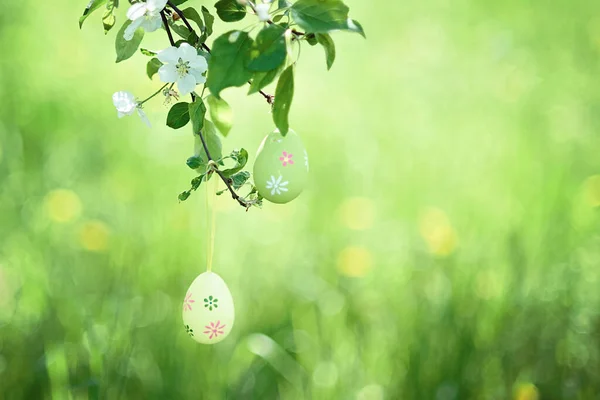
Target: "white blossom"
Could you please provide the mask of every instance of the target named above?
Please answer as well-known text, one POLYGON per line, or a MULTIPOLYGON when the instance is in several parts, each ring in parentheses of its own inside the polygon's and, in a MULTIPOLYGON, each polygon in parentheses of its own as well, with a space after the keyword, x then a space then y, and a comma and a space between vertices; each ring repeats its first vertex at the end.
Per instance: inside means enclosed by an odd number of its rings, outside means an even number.
POLYGON ((137 101, 132 93, 125 91, 121 91, 114 93, 112 97, 114 105, 118 113, 118 117, 121 118, 125 116, 131 115, 136 111, 144 123, 149 127, 151 127, 150 121, 148 119, 142 108, 141 104, 137 101))
POLYGON ((261 22, 266 22, 270 19, 269 12, 270 7, 270 3, 260 3, 255 5, 255 11, 258 17, 261 22))
POLYGON ((136 30, 140 27, 149 33, 155 31, 162 26, 162 21, 160 13, 166 6, 167 0, 148 0, 144 2, 135 3, 128 8, 127 15, 128 19, 132 21, 130 25, 126 29, 123 35, 124 39, 128 40, 128 41, 132 39, 136 30))
POLYGON ((203 75, 207 70, 208 66, 205 58, 197 53, 196 49, 187 43, 182 43, 179 48, 172 46, 157 53, 157 57, 164 65, 160 67, 158 73, 162 82, 169 83, 176 82, 181 96, 184 96, 192 92, 197 84, 205 83, 206 79, 203 75))

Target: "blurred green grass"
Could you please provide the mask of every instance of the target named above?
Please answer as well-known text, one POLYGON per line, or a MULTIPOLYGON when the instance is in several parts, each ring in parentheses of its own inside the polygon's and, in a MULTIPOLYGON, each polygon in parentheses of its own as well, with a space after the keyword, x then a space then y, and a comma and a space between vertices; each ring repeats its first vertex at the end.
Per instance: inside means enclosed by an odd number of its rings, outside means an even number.
MULTIPOLYGON (((591 399, 600 397, 599 238, 600 172, 600 5, 589 1, 521 2, 432 1, 412 4, 348 1, 354 17, 363 23, 369 38, 337 33, 338 59, 331 72, 326 72, 322 49, 303 47, 291 120, 311 154, 311 184, 300 198, 286 206, 269 205, 246 213, 227 198, 219 198, 215 269, 229 285, 236 303, 236 325, 229 339, 214 347, 196 345, 181 327, 180 307, 187 286, 204 269, 206 230, 203 191, 181 204, 176 198, 193 176, 184 164, 194 147, 189 131, 172 131, 163 124, 167 109, 157 101, 146 108, 155 128, 148 130, 134 117, 118 120, 110 98, 115 90, 129 90, 142 97, 156 87, 144 75, 143 56, 114 65, 114 31, 105 38, 96 15, 79 32, 76 21, 84 5, 68 1, 4 3, 0 26, 0 399, 76 398, 329 399, 591 399)), ((246 147, 252 155, 273 124, 261 97, 247 98, 243 89, 229 89, 225 95, 235 111, 235 126, 224 148, 246 147)), ((166 40, 158 31, 143 43, 149 48, 164 48, 166 40)))

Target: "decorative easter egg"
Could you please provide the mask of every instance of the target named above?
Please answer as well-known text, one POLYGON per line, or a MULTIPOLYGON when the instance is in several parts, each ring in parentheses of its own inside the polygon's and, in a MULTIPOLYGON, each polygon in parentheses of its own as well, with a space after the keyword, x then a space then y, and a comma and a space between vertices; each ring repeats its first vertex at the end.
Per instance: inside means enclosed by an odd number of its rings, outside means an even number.
POLYGON ((254 167, 254 182, 261 196, 274 203, 287 203, 299 196, 306 184, 309 170, 308 155, 300 138, 294 131, 289 130, 286 136, 281 135, 280 131, 276 130, 265 137, 258 150, 254 167))
POLYGON ((205 272, 197 277, 190 286, 185 297, 183 304, 183 323, 187 333, 197 342, 205 344, 214 344, 220 342, 230 333, 234 323, 234 306, 231 294, 226 284, 220 276, 213 272, 205 272))

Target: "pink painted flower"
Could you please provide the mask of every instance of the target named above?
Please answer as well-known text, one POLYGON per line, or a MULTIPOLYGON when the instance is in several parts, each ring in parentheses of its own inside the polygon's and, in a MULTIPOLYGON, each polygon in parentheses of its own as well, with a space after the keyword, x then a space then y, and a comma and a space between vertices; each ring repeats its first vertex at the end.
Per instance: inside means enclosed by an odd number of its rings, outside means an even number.
POLYGON ((220 326, 220 321, 217 321, 216 324, 210 321, 210 325, 204 326, 207 330, 202 333, 209 335, 209 339, 211 339, 214 337, 218 337, 219 333, 220 335, 224 334, 223 328, 224 329, 226 325, 224 324, 220 326))
POLYGON ((188 292, 185 298, 183 306, 183 310, 186 311, 191 311, 192 309, 192 304, 195 303, 195 300, 191 299, 192 293, 190 292, 188 292))
POLYGON ((284 167, 288 165, 288 164, 293 166, 294 162, 292 159, 293 155, 283 151, 282 155, 279 159, 284 167))

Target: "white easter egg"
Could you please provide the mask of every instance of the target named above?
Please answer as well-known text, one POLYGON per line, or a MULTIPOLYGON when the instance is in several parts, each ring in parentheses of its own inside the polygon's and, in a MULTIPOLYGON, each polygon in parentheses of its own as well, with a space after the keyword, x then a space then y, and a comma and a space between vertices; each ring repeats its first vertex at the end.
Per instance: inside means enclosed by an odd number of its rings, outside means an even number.
POLYGON ((205 344, 214 344, 219 342, 228 336, 233 326, 235 317, 233 300, 230 292, 226 284, 220 276, 213 272, 205 272, 198 276, 193 282, 188 290, 183 303, 183 323, 187 333, 197 342, 205 344))

